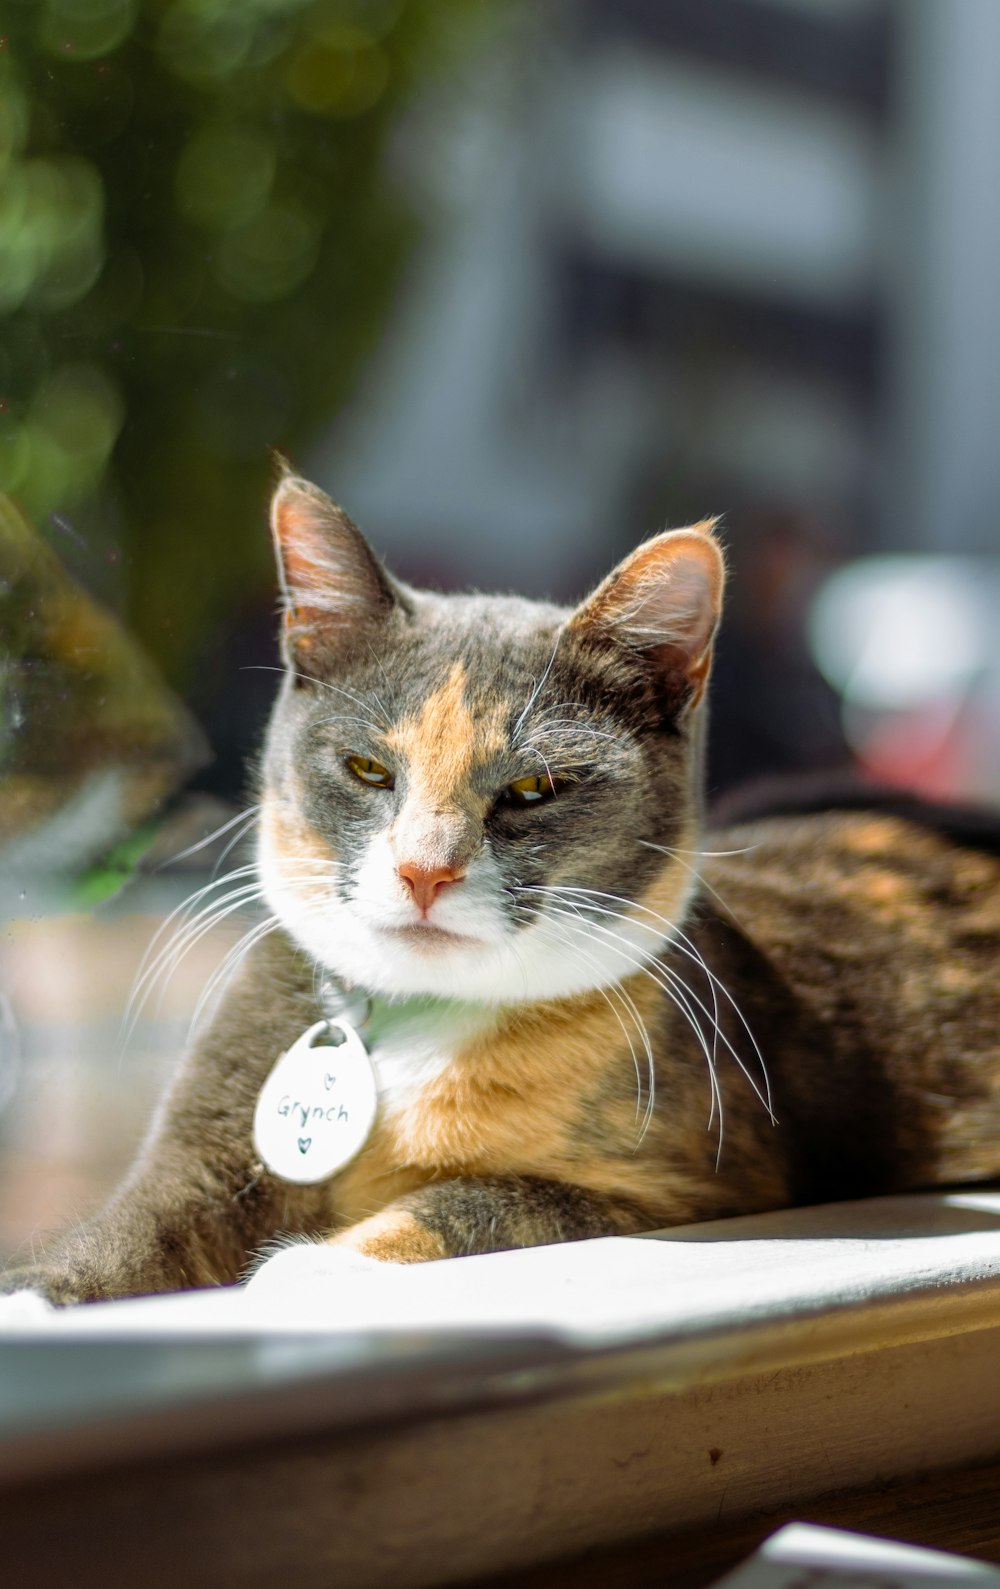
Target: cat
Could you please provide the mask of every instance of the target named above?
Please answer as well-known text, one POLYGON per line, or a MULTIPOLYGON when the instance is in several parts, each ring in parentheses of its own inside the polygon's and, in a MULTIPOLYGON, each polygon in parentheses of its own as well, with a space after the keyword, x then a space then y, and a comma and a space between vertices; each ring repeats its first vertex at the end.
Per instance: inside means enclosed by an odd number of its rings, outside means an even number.
POLYGON ((280 1237, 324 1242, 351 1259, 405 1263, 611 1234, 996 1174, 1000 1169, 1000 978, 1000 856, 975 830, 873 808, 757 814, 704 836, 701 781, 708 677, 725 582, 722 550, 711 520, 646 540, 575 610, 507 596, 439 595, 409 588, 387 573, 350 519, 315 486, 285 471, 271 509, 281 588, 284 674, 261 757, 257 883, 271 915, 253 931, 214 1013, 181 1063, 133 1168, 101 1214, 51 1244, 40 1264, 7 1272, 2 1286, 60 1304, 235 1282, 280 1237), (327 1117, 365 1116, 364 1097, 323 1109, 356 1032, 370 1053, 370 1110, 352 1155, 321 1180, 297 1180, 294 1164, 263 1158, 253 1119, 270 1087, 287 1136, 276 1157, 307 1153, 327 1117), (349 1044, 309 1051, 318 1103, 273 1069, 325 1028, 349 1044))

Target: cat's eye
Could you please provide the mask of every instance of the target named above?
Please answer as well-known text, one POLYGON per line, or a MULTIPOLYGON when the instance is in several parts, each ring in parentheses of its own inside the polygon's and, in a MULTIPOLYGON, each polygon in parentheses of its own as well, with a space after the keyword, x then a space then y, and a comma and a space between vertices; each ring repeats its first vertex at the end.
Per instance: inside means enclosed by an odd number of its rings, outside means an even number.
POLYGON ((375 759, 353 754, 345 757, 345 764, 350 772, 360 781, 370 786, 389 789, 394 788, 394 780, 390 771, 375 759))
POLYGON ((548 773, 518 779, 506 786, 502 796, 505 803, 519 807, 525 807, 537 804, 554 796, 564 781, 548 773))

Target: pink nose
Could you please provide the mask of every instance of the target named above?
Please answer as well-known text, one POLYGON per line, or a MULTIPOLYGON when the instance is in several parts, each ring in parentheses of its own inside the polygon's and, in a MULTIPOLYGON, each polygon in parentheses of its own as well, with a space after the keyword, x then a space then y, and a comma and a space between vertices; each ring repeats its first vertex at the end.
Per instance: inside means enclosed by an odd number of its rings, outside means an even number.
POLYGON ((401 862, 397 868, 398 874, 408 888, 414 901, 422 913, 426 914, 442 889, 448 885, 461 881, 466 873, 447 866, 425 868, 414 862, 401 862))

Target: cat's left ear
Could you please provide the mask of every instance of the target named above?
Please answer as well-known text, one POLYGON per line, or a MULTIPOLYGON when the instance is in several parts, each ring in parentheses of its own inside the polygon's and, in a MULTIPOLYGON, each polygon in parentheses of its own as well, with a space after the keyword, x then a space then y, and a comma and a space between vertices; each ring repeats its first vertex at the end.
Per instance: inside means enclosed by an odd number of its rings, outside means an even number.
POLYGON ((705 689, 711 665, 713 642, 721 614, 725 573, 723 556, 715 535, 716 520, 705 520, 686 528, 660 534, 640 546, 614 570, 571 618, 568 629, 580 636, 616 646, 642 657, 657 673, 667 697, 680 704, 697 705, 705 689))
POLYGON ((276 487, 271 503, 271 523, 282 590, 284 613, 283 647, 288 661, 311 659, 319 649, 343 648, 386 618, 394 608, 404 604, 402 596, 349 516, 314 484, 290 472, 285 472, 276 487))

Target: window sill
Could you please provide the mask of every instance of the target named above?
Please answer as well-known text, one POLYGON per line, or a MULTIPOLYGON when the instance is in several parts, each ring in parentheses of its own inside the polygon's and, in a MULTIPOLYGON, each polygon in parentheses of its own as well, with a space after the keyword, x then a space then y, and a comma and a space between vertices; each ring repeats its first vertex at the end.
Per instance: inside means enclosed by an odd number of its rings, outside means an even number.
POLYGON ((103 1567, 94 1514, 73 1496, 133 1496, 135 1523, 156 1538, 156 1584, 174 1582, 187 1568, 172 1516, 212 1491, 217 1582, 246 1551, 268 1571, 339 1570, 351 1585, 443 1583, 635 1537, 750 1515, 839 1490, 990 1460, 1000 1454, 1000 1193, 967 1192, 798 1210, 674 1230, 653 1238, 592 1242, 332 1279, 318 1272, 284 1300, 223 1290, 59 1313, 31 1330, 5 1332, 0 1360, 0 1523, 20 1540, 21 1496, 57 1485, 99 1582, 103 1567), (313 1495, 319 1512, 295 1547, 288 1532, 313 1495))

